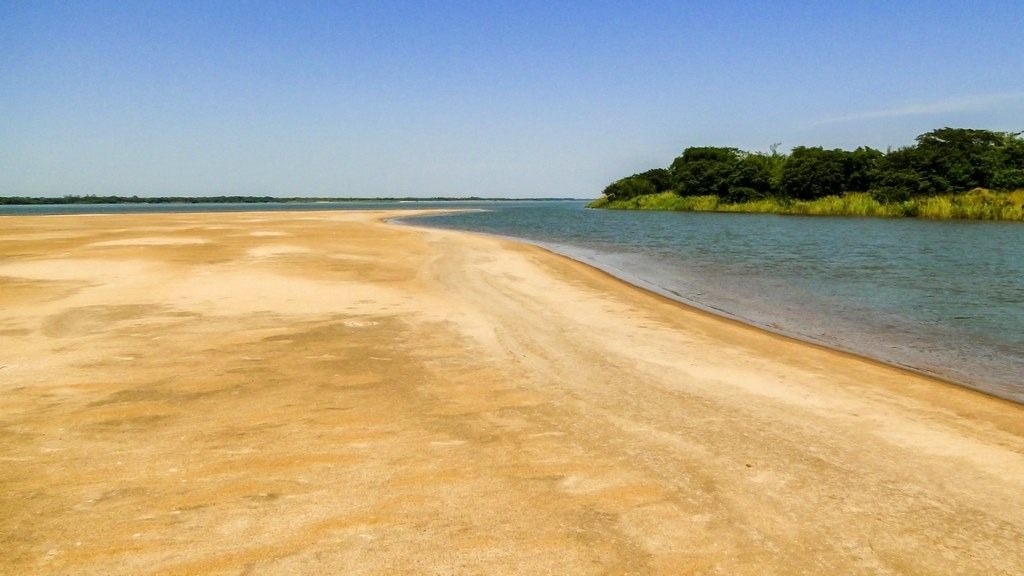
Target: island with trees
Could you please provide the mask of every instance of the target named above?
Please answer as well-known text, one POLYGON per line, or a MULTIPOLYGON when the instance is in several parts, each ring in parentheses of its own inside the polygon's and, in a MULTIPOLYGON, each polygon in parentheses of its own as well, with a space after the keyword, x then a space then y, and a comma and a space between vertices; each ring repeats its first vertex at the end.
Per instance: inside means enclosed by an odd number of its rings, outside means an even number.
POLYGON ((891 216, 1009 220, 1024 221, 1024 134, 946 127, 917 136, 915 145, 882 151, 863 146, 852 151, 799 146, 787 154, 779 153, 775 144, 769 153, 748 152, 728 147, 693 147, 685 149, 667 168, 656 168, 617 180, 604 189, 602 196, 588 206, 595 208, 781 213, 786 214, 891 216))

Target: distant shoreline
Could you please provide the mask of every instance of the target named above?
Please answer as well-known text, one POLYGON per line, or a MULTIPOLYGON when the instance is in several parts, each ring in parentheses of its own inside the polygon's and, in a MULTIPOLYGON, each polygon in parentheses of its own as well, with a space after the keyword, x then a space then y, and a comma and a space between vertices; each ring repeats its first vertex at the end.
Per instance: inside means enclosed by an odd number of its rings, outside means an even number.
POLYGON ((343 203, 396 202, 446 202, 469 201, 548 201, 587 200, 572 198, 491 198, 475 196, 459 197, 384 197, 364 198, 342 197, 283 197, 261 196, 164 196, 160 197, 73 195, 58 197, 0 196, 0 205, 70 205, 93 204, 255 204, 278 203, 343 203))

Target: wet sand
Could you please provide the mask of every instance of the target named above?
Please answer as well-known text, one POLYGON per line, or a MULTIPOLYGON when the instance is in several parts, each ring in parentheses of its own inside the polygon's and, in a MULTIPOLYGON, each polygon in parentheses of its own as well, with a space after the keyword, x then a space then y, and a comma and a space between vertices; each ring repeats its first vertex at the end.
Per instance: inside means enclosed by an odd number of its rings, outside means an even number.
POLYGON ((0 217, 0 574, 1023 574, 1024 553, 1024 408, 897 369, 783 338, 695 311, 538 248, 494 238, 384 224, 379 219, 403 212, 263 213, 0 217))

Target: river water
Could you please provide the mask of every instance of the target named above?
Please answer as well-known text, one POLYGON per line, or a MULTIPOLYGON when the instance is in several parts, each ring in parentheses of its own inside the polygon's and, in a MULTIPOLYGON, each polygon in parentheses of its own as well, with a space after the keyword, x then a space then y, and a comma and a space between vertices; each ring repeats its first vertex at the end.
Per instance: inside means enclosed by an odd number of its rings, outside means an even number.
POLYGON ((1024 224, 1012 223, 669 212, 588 210, 582 201, 509 202, 382 202, 291 204, 57 206, 0 207, 0 214, 421 208, 469 208, 473 211, 405 219, 409 224, 480 232, 525 240, 605 270, 629 282, 677 300, 772 331, 852 352, 935 376, 1024 404, 1024 224))

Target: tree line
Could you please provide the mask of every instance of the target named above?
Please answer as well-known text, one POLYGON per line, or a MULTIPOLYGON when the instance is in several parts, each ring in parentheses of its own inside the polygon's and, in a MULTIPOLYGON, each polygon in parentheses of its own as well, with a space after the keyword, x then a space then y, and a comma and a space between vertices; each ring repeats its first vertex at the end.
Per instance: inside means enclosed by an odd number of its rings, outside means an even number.
POLYGON ((656 168, 617 180, 605 188, 603 195, 607 202, 623 201, 642 196, 670 192, 681 197, 714 196, 726 203, 742 203, 766 199, 789 200, 812 200, 854 192, 865 192, 882 204, 897 203, 917 198, 969 191, 978 188, 1007 191, 1024 189, 1024 132, 1015 133, 945 127, 916 137, 916 144, 883 152, 867 147, 848 150, 798 146, 788 154, 779 153, 775 144, 769 153, 748 152, 728 147, 693 147, 685 149, 667 168, 656 168))

